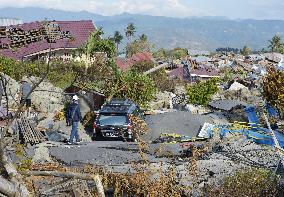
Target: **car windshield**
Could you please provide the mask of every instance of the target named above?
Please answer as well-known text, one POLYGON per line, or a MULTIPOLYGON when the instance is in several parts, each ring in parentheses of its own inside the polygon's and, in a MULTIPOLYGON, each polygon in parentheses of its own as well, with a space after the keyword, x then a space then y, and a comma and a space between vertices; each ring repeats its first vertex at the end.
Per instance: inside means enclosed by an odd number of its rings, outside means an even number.
POLYGON ((101 115, 99 119, 99 123, 102 125, 126 125, 127 123, 127 117, 124 115, 101 115))

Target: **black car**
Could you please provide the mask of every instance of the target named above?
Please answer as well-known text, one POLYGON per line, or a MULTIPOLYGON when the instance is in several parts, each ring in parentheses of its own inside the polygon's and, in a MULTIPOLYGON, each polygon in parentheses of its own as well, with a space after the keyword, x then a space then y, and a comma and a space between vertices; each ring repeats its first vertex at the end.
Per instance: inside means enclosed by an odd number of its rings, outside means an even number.
POLYGON ((129 141, 135 141, 136 136, 132 133, 132 123, 129 116, 133 115, 138 117, 143 118, 144 115, 137 104, 127 99, 112 99, 112 100, 104 104, 101 109, 93 125, 94 129, 94 139, 101 139, 105 138, 112 139, 118 138, 129 141))

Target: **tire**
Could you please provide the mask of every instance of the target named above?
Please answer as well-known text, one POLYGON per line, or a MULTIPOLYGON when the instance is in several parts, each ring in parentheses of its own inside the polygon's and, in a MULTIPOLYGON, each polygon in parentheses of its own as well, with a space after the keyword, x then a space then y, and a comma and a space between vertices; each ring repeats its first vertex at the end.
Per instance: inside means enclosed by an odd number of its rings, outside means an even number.
POLYGON ((105 139, 104 135, 103 137, 102 135, 99 131, 98 133, 93 135, 92 140, 95 141, 104 141, 105 139))

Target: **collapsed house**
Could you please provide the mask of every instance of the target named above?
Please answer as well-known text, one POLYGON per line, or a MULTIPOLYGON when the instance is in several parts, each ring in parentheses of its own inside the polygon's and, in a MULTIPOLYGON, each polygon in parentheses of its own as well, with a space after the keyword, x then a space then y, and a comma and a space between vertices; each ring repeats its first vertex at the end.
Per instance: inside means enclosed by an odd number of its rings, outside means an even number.
POLYGON ((220 111, 228 120, 232 122, 237 121, 246 121, 247 119, 245 114, 243 110, 248 104, 237 100, 226 99, 222 99, 220 100, 215 100, 210 102, 209 104, 209 108, 214 111, 220 111))
POLYGON ((183 67, 180 67, 173 70, 169 73, 169 76, 172 78, 178 78, 185 81, 194 82, 199 81, 197 80, 205 81, 212 78, 220 78, 219 73, 215 68, 203 65, 201 65, 196 67, 192 67, 191 64, 187 65, 186 63, 183 67))
POLYGON ((94 25, 91 20, 86 20, 82 21, 47 21, 26 23, 17 25, 4 26, 0 26, 0 54, 7 57, 18 60, 34 60, 47 59, 50 51, 52 58, 57 58, 61 60, 66 60, 75 59, 80 60, 80 55, 73 50, 77 49, 82 46, 82 44, 86 42, 89 36, 95 29, 94 25))

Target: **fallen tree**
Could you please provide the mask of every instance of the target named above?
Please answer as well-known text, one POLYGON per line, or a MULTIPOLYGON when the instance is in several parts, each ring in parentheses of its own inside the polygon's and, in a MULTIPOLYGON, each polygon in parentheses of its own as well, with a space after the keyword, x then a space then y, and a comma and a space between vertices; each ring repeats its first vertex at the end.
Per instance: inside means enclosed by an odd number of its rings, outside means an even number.
POLYGON ((71 178, 85 180, 93 180, 95 183, 98 195, 100 196, 98 197, 105 197, 104 190, 101 180, 100 176, 98 175, 83 174, 79 173, 67 172, 49 171, 24 171, 20 172, 22 175, 31 176, 51 176, 65 178, 71 178))

